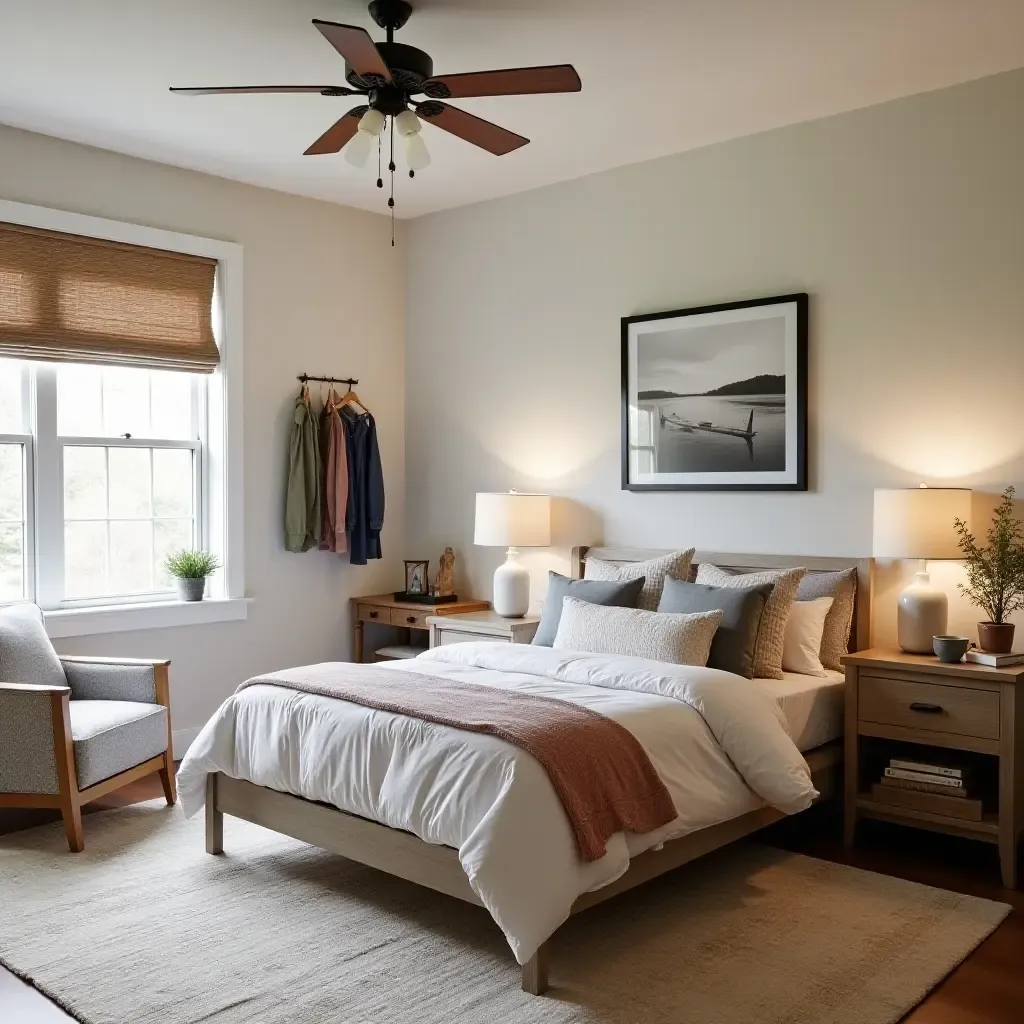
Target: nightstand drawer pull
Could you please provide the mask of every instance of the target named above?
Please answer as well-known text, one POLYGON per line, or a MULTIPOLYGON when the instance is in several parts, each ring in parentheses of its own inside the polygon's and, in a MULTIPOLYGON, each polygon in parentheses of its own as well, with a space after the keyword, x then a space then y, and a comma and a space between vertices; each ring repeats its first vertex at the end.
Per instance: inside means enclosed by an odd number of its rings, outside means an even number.
POLYGON ((410 615, 406 617, 406 622, 410 624, 415 624, 417 621, 417 617, 414 615, 410 615))
POLYGON ((376 619, 379 615, 378 611, 374 610, 373 610, 369 612, 369 618, 372 619, 376 619))
POLYGON ((939 714, 943 712, 943 707, 937 704, 921 702, 913 702, 909 704, 910 710, 930 714, 939 714))

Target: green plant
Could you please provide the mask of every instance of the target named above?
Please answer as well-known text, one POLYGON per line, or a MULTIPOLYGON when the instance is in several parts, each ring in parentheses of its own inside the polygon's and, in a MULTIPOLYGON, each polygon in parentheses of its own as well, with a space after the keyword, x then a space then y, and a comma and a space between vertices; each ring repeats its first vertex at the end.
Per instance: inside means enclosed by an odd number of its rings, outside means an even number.
POLYGON ((221 567, 221 562, 217 555, 209 552, 184 549, 168 555, 165 564, 166 571, 172 576, 178 578, 202 578, 208 576, 221 567))
POLYGON ((1002 624, 1015 611, 1024 607, 1024 524, 1013 516, 1014 487, 1006 488, 994 512, 985 547, 980 546, 964 521, 957 518, 954 522, 959 544, 965 558, 968 583, 957 585, 971 602, 982 609, 993 623, 1002 624))

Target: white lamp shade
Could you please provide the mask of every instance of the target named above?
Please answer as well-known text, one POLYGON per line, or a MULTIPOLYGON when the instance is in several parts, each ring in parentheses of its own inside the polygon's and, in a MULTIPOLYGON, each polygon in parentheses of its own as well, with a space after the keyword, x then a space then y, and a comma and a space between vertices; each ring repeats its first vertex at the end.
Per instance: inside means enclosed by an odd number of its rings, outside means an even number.
POLYGON ((515 492, 488 493, 476 494, 475 529, 474 543, 483 546, 512 547, 545 547, 550 545, 550 496, 541 494, 526 494, 515 492))
POLYGON ((873 556, 881 558, 935 559, 958 559, 962 557, 954 527, 954 519, 959 518, 970 525, 971 511, 971 490, 964 488, 942 488, 921 487, 902 489, 880 489, 874 491, 873 556))

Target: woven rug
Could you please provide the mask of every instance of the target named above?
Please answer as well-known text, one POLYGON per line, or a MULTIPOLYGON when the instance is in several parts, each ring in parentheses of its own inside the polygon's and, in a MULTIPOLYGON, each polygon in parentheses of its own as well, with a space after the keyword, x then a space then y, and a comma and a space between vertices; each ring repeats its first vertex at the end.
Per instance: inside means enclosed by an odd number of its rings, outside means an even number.
POLYGON ((57 824, 0 838, 0 962, 31 982, 86 1024, 328 1024, 461 1022, 631 1024, 889 1024, 908 1011, 1003 920, 1010 907, 753 844, 735 845, 578 916, 559 931, 551 947, 551 994, 532 998, 519 990, 519 969, 487 912, 231 818, 225 819, 225 857, 204 854, 202 822, 154 802, 88 816, 85 854, 69 855, 57 824))

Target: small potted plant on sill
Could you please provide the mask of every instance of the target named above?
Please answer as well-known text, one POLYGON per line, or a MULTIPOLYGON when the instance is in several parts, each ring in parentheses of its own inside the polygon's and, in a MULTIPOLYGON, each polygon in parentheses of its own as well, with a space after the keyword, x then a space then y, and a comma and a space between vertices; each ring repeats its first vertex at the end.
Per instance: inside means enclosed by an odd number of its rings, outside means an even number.
POLYGON ((184 549, 169 555, 165 564, 167 572, 174 578, 179 597, 182 601, 201 601, 204 596, 207 577, 222 566, 219 558, 211 552, 184 549))
POLYGON ((957 585, 971 602, 988 614, 988 621, 978 622, 979 645, 983 651, 998 654, 1010 653, 1013 644, 1014 624, 1006 621, 1013 612, 1024 607, 1024 524, 1013 516, 1014 487, 1005 490, 995 510, 985 546, 981 547, 964 522, 957 517, 955 523, 959 544, 966 562, 967 583, 957 585))

